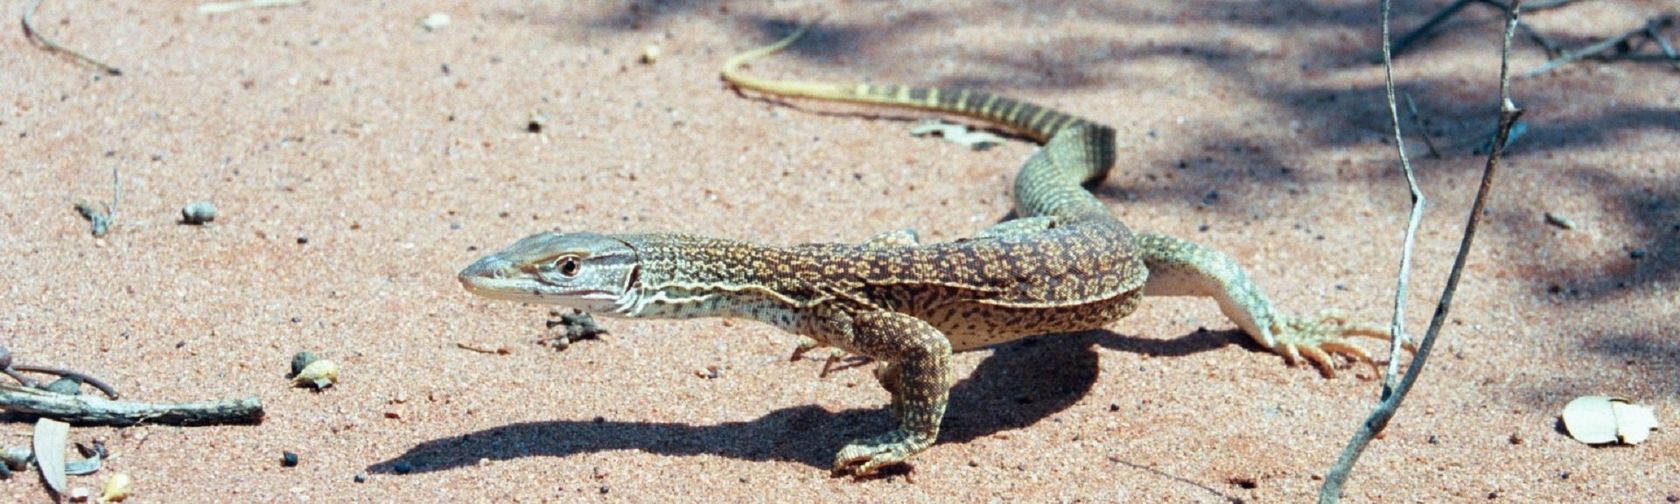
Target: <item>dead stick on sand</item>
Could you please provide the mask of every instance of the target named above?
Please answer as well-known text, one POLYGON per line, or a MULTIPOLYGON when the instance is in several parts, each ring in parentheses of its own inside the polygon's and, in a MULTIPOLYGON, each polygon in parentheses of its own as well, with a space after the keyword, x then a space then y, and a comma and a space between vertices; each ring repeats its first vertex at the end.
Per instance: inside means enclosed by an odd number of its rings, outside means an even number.
POLYGON ((1392 79, 1392 58, 1388 27, 1391 0, 1381 0, 1382 33, 1385 74, 1387 81, 1387 101, 1399 155, 1413 198, 1412 209, 1403 242, 1402 262, 1396 293, 1395 311, 1392 324, 1390 360, 1378 405, 1359 425, 1354 435, 1325 477, 1318 501, 1322 504, 1338 503, 1345 483, 1359 457, 1372 440, 1385 429, 1414 385, 1446 320, 1490 193, 1511 130, 1523 113, 1510 98, 1509 58, 1512 39, 1519 25, 1522 0, 1512 0, 1507 13, 1500 58, 1499 83, 1499 130, 1486 162, 1481 180, 1453 263, 1430 323, 1403 376, 1397 376, 1400 347, 1407 340, 1403 325, 1411 249, 1421 212, 1423 197, 1416 184, 1401 138, 1392 79))
POLYGON ((60 394, 8 384, 0 384, 0 410, 52 418, 78 425, 96 425, 129 426, 143 423, 177 425, 244 424, 260 422, 264 415, 260 400, 253 396, 240 398, 182 403, 145 403, 104 399, 96 396, 60 394))
POLYGON ((1588 57, 1600 55, 1617 47, 1627 44, 1631 38, 1645 34, 1645 27, 1629 31, 1618 36, 1609 38, 1587 46, 1577 51, 1563 50, 1560 56, 1549 60, 1540 66, 1524 74, 1520 77, 1525 79, 1535 77, 1567 64, 1584 59, 1588 57))
POLYGON ((70 56, 77 60, 93 66, 113 76, 122 76, 122 70, 94 59, 81 53, 63 46, 42 34, 34 27, 33 16, 44 0, 33 0, 26 8, 21 19, 22 27, 27 37, 39 43, 49 50, 70 56))
POLYGON ((197 9, 199 14, 214 14, 231 12, 248 9, 284 7, 301 5, 304 0, 246 0, 242 1, 209 3, 200 5, 197 9))

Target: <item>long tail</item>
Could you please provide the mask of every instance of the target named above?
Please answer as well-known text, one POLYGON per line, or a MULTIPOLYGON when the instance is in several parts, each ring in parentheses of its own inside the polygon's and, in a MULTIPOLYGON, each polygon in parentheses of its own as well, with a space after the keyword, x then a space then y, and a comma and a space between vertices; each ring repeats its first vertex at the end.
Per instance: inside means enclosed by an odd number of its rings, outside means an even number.
POLYGON ((1078 184, 1102 179, 1114 162, 1114 129, 1067 113, 1027 102, 977 91, 902 86, 771 80, 743 74, 740 68, 745 64, 774 54, 786 48, 807 33, 815 21, 811 21, 775 43, 738 54, 728 59, 723 66, 722 79, 736 87, 773 95, 934 111, 964 116, 1000 125, 1033 139, 1046 147, 1034 155, 1016 181, 1017 209, 1024 215, 1051 215, 1108 216, 1106 208, 1078 184))
POLYGON ((1031 103, 982 92, 963 89, 926 88, 892 85, 847 84, 763 79, 742 73, 741 68, 745 64, 778 53, 805 35, 816 21, 812 21, 801 26, 791 34, 772 44, 737 54, 726 61, 722 74, 724 80, 737 87, 775 95, 928 110, 961 115, 1001 125, 1029 137, 1042 144, 1062 130, 1082 126, 1102 126, 1073 115, 1031 103))

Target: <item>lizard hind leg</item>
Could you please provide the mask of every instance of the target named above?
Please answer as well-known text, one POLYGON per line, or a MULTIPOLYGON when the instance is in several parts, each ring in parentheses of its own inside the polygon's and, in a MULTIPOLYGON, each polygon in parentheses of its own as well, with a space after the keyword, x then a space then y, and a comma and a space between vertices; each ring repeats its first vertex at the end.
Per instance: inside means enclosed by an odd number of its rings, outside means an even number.
POLYGON ((872 248, 884 248, 904 246, 915 246, 919 245, 919 235, 912 229, 907 228, 883 232, 875 235, 864 241, 862 245, 872 248))
POLYGON ((1375 362, 1367 351, 1351 343, 1353 337, 1389 338, 1387 330, 1379 325, 1349 323, 1345 316, 1335 311, 1323 311, 1313 316, 1287 316, 1276 309, 1260 289, 1231 258, 1220 252, 1185 240, 1159 234, 1138 234, 1136 243, 1150 274, 1144 288, 1145 296, 1191 296, 1212 298, 1218 305, 1222 312, 1260 345, 1283 356, 1291 364, 1305 361, 1314 365, 1327 377, 1334 376, 1336 355, 1375 366, 1375 362))

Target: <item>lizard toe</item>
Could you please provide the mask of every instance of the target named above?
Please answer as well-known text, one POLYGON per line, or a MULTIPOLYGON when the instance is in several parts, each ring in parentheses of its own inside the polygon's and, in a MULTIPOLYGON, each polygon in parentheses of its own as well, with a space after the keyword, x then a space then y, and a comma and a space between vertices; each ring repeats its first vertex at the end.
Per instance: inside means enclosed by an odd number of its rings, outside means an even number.
POLYGON ((893 432, 868 439, 855 441, 849 444, 837 453, 832 474, 839 476, 867 477, 874 474, 883 468, 905 462, 915 450, 910 439, 900 429, 893 432))

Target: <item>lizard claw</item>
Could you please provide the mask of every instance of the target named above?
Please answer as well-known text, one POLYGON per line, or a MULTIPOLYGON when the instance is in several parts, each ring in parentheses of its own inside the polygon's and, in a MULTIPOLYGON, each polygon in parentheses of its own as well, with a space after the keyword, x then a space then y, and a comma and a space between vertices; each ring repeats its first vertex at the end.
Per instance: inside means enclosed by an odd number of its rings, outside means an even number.
MULTIPOLYGON (((829 346, 813 338, 802 336, 799 341, 789 359, 791 361, 798 361, 807 353, 815 349, 829 346)), ((847 353, 835 347, 825 359, 825 363, 819 374, 819 378, 825 378, 835 370, 835 365, 846 359, 847 353)))
MULTIPOLYGON (((1364 349, 1351 343, 1351 337, 1363 337, 1387 340, 1389 335, 1385 327, 1374 324, 1349 323, 1346 316, 1340 312, 1326 311, 1313 316, 1291 318, 1272 328, 1275 343, 1272 350, 1282 355, 1293 365, 1304 360, 1315 366, 1326 377, 1334 377, 1338 356, 1369 365, 1374 369, 1378 367, 1370 353, 1364 349)), ((1406 348, 1411 351, 1414 347, 1408 342, 1406 348)))
POLYGON ((904 463, 911 455, 919 450, 917 444, 924 448, 931 443, 918 441, 916 436, 900 428, 891 432, 871 438, 853 441, 837 453, 832 473, 837 476, 845 476, 864 477, 869 476, 888 466, 904 463))

